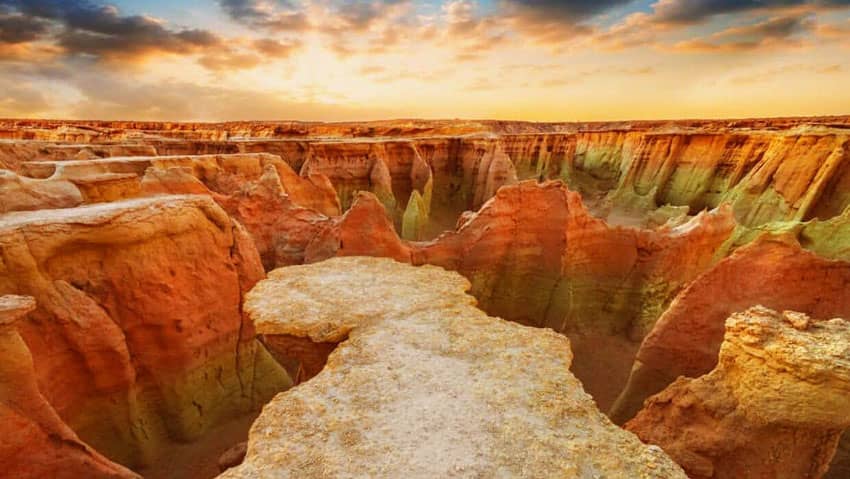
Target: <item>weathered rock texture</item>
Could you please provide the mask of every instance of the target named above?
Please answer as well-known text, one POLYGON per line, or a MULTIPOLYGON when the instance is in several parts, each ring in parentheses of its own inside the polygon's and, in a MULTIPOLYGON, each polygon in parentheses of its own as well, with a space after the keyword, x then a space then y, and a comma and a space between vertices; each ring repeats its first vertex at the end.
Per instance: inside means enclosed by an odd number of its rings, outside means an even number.
MULTIPOLYGON (((80 440, 125 463, 155 460, 161 437, 196 437, 211 422, 263 402, 242 397, 252 387, 269 393, 279 386, 283 372, 260 351, 263 372, 244 382, 251 360, 228 360, 259 348, 246 321, 210 319, 240 317, 233 277, 244 291, 267 270, 340 256, 382 256, 417 265, 431 263, 463 274, 486 313, 528 325, 549 327, 569 335, 576 358, 570 367, 605 410, 620 395, 612 416, 620 423, 634 416, 646 398, 664 389, 681 374, 701 376, 715 367, 726 317, 757 304, 800 311, 816 317, 847 316, 845 267, 850 255, 850 117, 753 120, 536 124, 527 122, 410 120, 348 123, 258 122, 186 123, 0 120, 0 169, 0 204, 4 261, 0 270, 0 292, 34 295, 40 307, 19 330, 31 353, 41 395, 80 440), (172 206, 189 200, 172 195, 199 195, 188 209, 172 206), (195 392, 210 400, 186 401, 195 392), (213 380, 225 399, 214 398, 213 380)), ((338 343, 276 333, 262 339, 299 383, 317 375, 338 343)))
POLYGON ((416 268, 377 258, 340 258, 308 266, 278 269, 250 293, 245 305, 262 333, 286 334, 318 341, 343 341, 331 355, 325 368, 317 377, 273 399, 252 428, 245 463, 222 474, 222 478, 253 477, 625 477, 685 478, 680 469, 656 447, 649 447, 612 425, 598 410, 569 371, 572 357, 567 339, 550 331, 528 328, 488 316, 473 306, 475 299, 463 293, 470 285, 461 276, 430 266, 416 268))
POLYGON ((24 320, 26 315, 36 309, 36 302, 32 297, 7 295, 0 297, 0 388, 0 422, 4 429, 0 444, 0 463, 4 476, 19 478, 76 478, 80 477, 103 478, 133 478, 138 476, 118 465, 109 461, 80 440, 77 436, 60 418, 39 391, 31 354, 26 344, 16 330, 16 323, 24 320))
POLYGON ((214 155, 116 158, 76 161, 45 161, 26 163, 23 168, 33 176, 47 177, 52 182, 71 182, 83 190, 86 203, 92 203, 163 194, 208 194, 233 217, 247 228, 253 239, 267 268, 301 263, 307 243, 317 232, 321 223, 340 213, 339 202, 334 189, 327 178, 316 173, 305 177, 298 176, 280 157, 267 154, 233 154, 229 155, 214 155))
POLYGON ((850 324, 842 319, 814 320, 805 314, 787 311, 781 314, 760 306, 733 315, 726 321, 726 331, 717 366, 708 374, 697 379, 680 378, 661 393, 649 399, 645 408, 625 426, 644 440, 659 445, 675 459, 693 479, 742 479, 776 477, 801 478, 821 478, 827 470, 843 430, 850 425, 850 407, 846 399, 850 393, 850 324))
POLYGON ((8 170, 0 170, 0 214, 15 211, 28 211, 32 210, 73 207, 83 203, 83 197, 78 187, 69 181, 61 180, 42 180, 22 177, 8 170))
POLYGON ((702 214, 683 225, 652 230, 611 226, 589 214, 578 195, 566 189, 561 182, 524 183, 500 189, 499 193, 461 227, 424 244, 399 241, 390 224, 380 213, 380 203, 372 197, 362 195, 348 213, 328 226, 307 249, 306 261, 320 260, 333 255, 357 255, 384 256, 415 264, 432 264, 460 272, 472 282, 472 292, 486 312, 525 324, 550 328, 569 335, 578 354, 574 370, 601 404, 609 405, 625 382, 637 346, 677 291, 710 266, 715 250, 729 237, 735 225, 728 208, 702 214))
POLYGON ((794 240, 766 237, 748 246, 741 248, 694 281, 677 296, 646 337, 638 352, 628 385, 611 413, 615 421, 622 422, 632 417, 640 408, 646 398, 660 391, 679 376, 698 377, 715 368, 724 333, 724 321, 733 313, 757 305, 777 310, 793 310, 819 318, 850 317, 850 262, 825 259, 804 250, 794 240))
MULTIPOLYGON (((255 409, 289 384, 286 375, 255 340, 252 325, 241 313, 242 296, 264 273, 248 234, 207 196, 167 196, 66 209, 11 213, 0 217, 0 293, 34 296, 39 307, 16 327, 32 356, 32 379, 46 402, 19 403, 21 414, 32 417, 40 414, 38 408, 48 404, 71 432, 112 460, 134 467, 152 460, 171 441, 193 441, 215 424, 255 409)), ((11 357, 2 356, 1 364, 23 354, 10 351, 11 357)), ((48 462, 38 467, 61 467, 48 462)))

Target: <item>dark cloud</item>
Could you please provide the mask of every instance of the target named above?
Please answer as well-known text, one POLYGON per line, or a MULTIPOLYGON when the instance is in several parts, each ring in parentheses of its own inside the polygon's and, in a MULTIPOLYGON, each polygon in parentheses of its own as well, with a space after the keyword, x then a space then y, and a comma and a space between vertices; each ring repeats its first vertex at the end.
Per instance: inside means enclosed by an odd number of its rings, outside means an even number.
POLYGON ((16 15, 0 14, 0 43, 10 43, 12 44, 30 42, 38 39, 48 32, 48 23, 40 19, 21 15, 16 15))
POLYGON ((561 21, 571 23, 578 23, 597 15, 602 14, 614 8, 631 3, 634 0, 517 0, 502 0, 502 5, 511 8, 518 8, 541 19, 561 21))
POLYGON ((408 3, 407 0, 393 0, 365 1, 362 0, 358 1, 348 1, 338 2, 336 10, 336 19, 342 22, 346 28, 360 31, 368 29, 376 20, 383 18, 386 14, 388 8, 398 5, 408 3))
MULTIPOLYGON (((185 30, 173 31, 167 28, 159 21, 150 17, 139 15, 123 16, 115 6, 97 4, 86 0, 0 0, 0 4, 8 10, 12 9, 18 13, 3 19, 15 19, 16 30, 8 30, 17 38, 28 41, 41 37, 51 24, 59 31, 53 40, 70 55, 84 54, 102 58, 132 60, 151 53, 163 53, 186 54, 219 46, 222 40, 211 32, 204 30, 185 30)), ((8 29, 1 27, 5 36, 8 29)))
POLYGON ((675 49, 689 51, 717 51, 736 52, 769 48, 781 47, 785 48, 801 44, 797 34, 809 32, 816 28, 812 18, 807 14, 792 16, 783 16, 770 18, 761 22, 743 26, 731 27, 712 34, 705 38, 697 38, 681 42, 675 45, 675 49))
POLYGON ((498 6, 497 19, 507 23, 516 31, 539 44, 559 46, 578 37, 590 34, 597 28, 592 25, 591 20, 616 8, 631 3, 635 0, 569 0, 565 1, 547 0, 498 0, 498 6))
POLYGON ((686 24, 699 23, 717 15, 737 13, 754 10, 768 10, 792 7, 810 6, 812 7, 829 8, 846 7, 850 6, 850 0, 661 0, 654 6, 658 22, 686 24))
MULTIPOLYGON (((145 15, 123 15, 116 7, 87 0, 0 0, 0 48, 0 60, 20 59, 36 50, 25 42, 46 39, 55 51, 67 58, 88 58, 113 62, 137 62, 154 55, 197 55, 199 64, 209 69, 217 71, 252 68, 269 59, 287 57, 298 48, 298 43, 283 43, 269 39, 250 41, 235 39, 226 40, 208 30, 198 29, 172 29, 159 20, 145 15)), ((239 13, 258 20, 263 12, 257 5, 230 0, 227 4, 234 14, 239 13)))
POLYGON ((219 0, 219 4, 228 16, 239 23, 278 32, 292 31, 296 32, 308 29, 310 24, 306 14, 298 10, 293 3, 285 0, 279 0, 271 5, 278 8, 269 8, 268 3, 257 0, 219 0))

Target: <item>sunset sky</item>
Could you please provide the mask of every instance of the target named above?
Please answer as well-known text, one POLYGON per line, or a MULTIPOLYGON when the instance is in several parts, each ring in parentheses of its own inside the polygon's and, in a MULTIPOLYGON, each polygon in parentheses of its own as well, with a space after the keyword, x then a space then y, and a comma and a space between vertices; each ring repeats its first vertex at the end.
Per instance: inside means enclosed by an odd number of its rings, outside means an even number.
POLYGON ((575 1, 508 0, 367 0, 361 1, 309 0, 0 0, 0 117, 185 120, 341 120, 395 118, 485 118, 539 120, 586 120, 850 114, 850 0, 597 0, 575 1))

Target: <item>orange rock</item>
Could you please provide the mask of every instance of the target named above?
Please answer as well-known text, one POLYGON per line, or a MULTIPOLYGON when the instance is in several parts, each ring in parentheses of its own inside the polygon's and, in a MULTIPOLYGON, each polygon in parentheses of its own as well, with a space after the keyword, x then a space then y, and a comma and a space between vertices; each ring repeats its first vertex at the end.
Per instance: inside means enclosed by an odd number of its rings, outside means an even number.
POLYGON ((36 380, 37 376, 29 349, 16 329, 16 323, 36 308, 35 300, 31 297, 7 295, 0 297, 0 375, 0 423, 3 427, 3 434, 0 440, 0 466, 5 476, 24 479, 89 477, 94 478, 135 478, 139 476, 105 458, 82 441, 62 420, 40 392, 36 380))
MULTIPOLYGON (((287 377, 254 338, 253 328, 241 311, 241 297, 264 273, 249 235, 211 200, 203 196, 165 196, 73 208, 9 214, 0 217, 0 293, 23 294, 35 297, 39 306, 18 329, 32 355, 34 371, 32 376, 47 403, 78 437, 111 459, 131 467, 151 461, 171 441, 192 441, 216 424, 255 409, 288 384, 287 377)), ((31 415, 25 404, 21 412, 31 415)))
POLYGON ((649 399, 641 412, 624 426, 646 442, 659 445, 694 479, 820 478, 826 473, 843 430, 850 425, 850 408, 846 400, 850 390, 850 323, 840 319, 818 321, 796 312, 779 313, 762 307, 754 307, 743 313, 733 314, 726 322, 726 331, 717 366, 708 374, 695 379, 681 377, 661 393, 649 399))
POLYGON ((385 256, 415 264, 432 264, 460 272, 472 282, 472 292, 486 312, 526 324, 549 327, 569 335, 577 352, 573 370, 602 404, 610 403, 624 384, 638 344, 675 292, 710 266, 715 250, 727 239, 735 225, 728 208, 698 216, 683 226, 646 230, 610 226, 586 212, 579 195, 566 189, 561 182, 525 182, 504 188, 457 231, 448 232, 429 242, 406 242, 399 239, 374 195, 360 195, 350 211, 327 227, 310 245, 305 258, 309 263, 333 256, 385 256))
POLYGON ((659 319, 640 347, 628 384, 612 410, 612 419, 623 422, 634 415, 647 397, 660 391, 680 376, 697 377, 707 373, 715 367, 723 336, 725 319, 733 313, 759 304, 772 309, 798 311, 814 317, 850 317, 850 297, 845 289, 850 282, 850 263, 824 259, 804 250, 794 241, 764 238, 740 249, 698 278, 680 293, 659 319))
POLYGON ((83 196, 77 186, 68 181, 44 179, 45 180, 26 178, 6 170, 0 170, 0 214, 15 211, 28 211, 41 209, 64 208, 77 206, 83 202, 83 196))

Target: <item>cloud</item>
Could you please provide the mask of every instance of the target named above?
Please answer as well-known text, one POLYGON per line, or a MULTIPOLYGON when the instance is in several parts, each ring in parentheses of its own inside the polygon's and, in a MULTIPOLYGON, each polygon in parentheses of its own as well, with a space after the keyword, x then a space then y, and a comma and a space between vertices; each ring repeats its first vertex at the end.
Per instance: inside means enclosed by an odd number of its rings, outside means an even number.
POLYGON ((685 51, 712 52, 716 51, 731 52, 737 52, 777 47, 800 46, 800 40, 794 37, 799 34, 812 31, 814 27, 812 19, 808 14, 794 16, 775 17, 754 24, 736 27, 731 27, 712 34, 705 38, 697 38, 677 43, 672 47, 676 50, 685 51))
POLYGON ((568 0, 501 0, 502 8, 508 11, 514 10, 530 17, 543 21, 557 21, 569 24, 576 24, 587 20, 595 16, 605 13, 614 8, 629 4, 633 0, 588 0, 584 1, 568 0))
POLYGON ((87 0, 0 0, 0 5, 7 10, 13 9, 18 13, 2 17, 15 28, 2 26, 3 35, 19 41, 30 41, 41 38, 51 29, 58 31, 52 39, 68 55, 86 55, 101 59, 135 61, 155 53, 176 54, 190 54, 219 46, 223 42, 218 36, 206 30, 195 29, 169 30, 161 20, 142 15, 123 16, 115 6, 92 3, 87 0))
POLYGON ((310 28, 310 23, 306 14, 298 10, 292 2, 281 0, 274 2, 259 0, 219 0, 219 4, 227 15, 234 20, 240 23, 277 32, 300 32, 310 28))
POLYGON ((822 75, 833 75, 843 73, 845 70, 843 66, 839 64, 815 65, 798 63, 794 63, 764 70, 759 72, 735 76, 729 79, 730 82, 736 84, 753 84, 771 81, 780 80, 791 74, 800 73, 822 75))
POLYGON ((253 48, 259 53, 268 57, 277 58, 285 58, 290 56, 298 50, 301 46, 301 44, 297 42, 290 42, 286 43, 274 39, 266 38, 253 41, 253 48))
POLYGON ((382 109, 371 106, 363 108, 312 101, 296 101, 268 92, 199 85, 191 83, 173 81, 151 84, 140 84, 124 80, 120 77, 97 75, 82 75, 71 80, 84 98, 71 108, 71 115, 76 118, 159 120, 189 121, 248 120, 267 121, 292 119, 311 120, 349 120, 375 118, 397 115, 401 112, 382 109))
MULTIPOLYGON (((256 39, 225 38, 205 29, 193 28, 173 29, 161 20, 145 15, 123 15, 115 6, 99 4, 89 0, 0 0, 0 60, 19 60, 33 54, 34 60, 47 57, 47 53, 68 58, 82 57, 115 64, 143 62, 153 57, 166 55, 195 56, 201 66, 216 71, 248 69, 273 60, 288 57, 301 46, 298 42, 283 42, 270 38, 256 39)), ((242 13, 252 18, 259 18, 262 12, 243 5, 242 13)), ((239 2, 231 1, 230 6, 237 14, 239 2)))
POLYGON ((280 59, 289 57, 301 47, 299 42, 285 43, 269 38, 253 40, 246 40, 229 42, 227 46, 209 51, 198 59, 198 63, 207 69, 220 72, 254 68, 270 60, 280 59))
POLYGON ((50 103, 42 92, 37 88, 27 84, 23 84, 12 82, 5 80, 0 80, 0 117, 36 116, 50 110, 50 103))
POLYGON ((660 0, 653 5, 656 21, 661 23, 682 24, 692 24, 704 22, 712 17, 724 14, 731 14, 752 11, 774 11, 778 9, 802 7, 821 8, 827 9, 832 8, 850 7, 850 0, 660 0))
POLYGON ((0 14, 0 43, 16 44, 35 41, 42 37, 48 30, 48 23, 40 19, 21 15, 12 15, 0 14))

